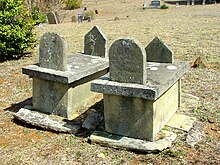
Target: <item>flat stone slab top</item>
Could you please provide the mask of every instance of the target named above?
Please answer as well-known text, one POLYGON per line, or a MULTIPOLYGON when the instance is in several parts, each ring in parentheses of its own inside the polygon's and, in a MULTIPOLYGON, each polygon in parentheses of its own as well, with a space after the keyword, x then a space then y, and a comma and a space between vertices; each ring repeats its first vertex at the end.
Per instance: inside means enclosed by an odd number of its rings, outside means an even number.
POLYGON ((114 148, 119 148, 129 150, 145 152, 156 152, 161 151, 167 148, 171 147, 173 141, 176 139, 177 135, 174 133, 162 130, 160 133, 160 137, 161 136, 157 141, 153 142, 137 139, 127 137, 113 134, 102 131, 98 132, 94 132, 90 137, 90 139, 92 142, 102 144, 100 145, 110 146, 114 148))
POLYGON ((161 63, 147 62, 147 74, 146 85, 143 85, 135 83, 123 83, 112 81, 111 80, 108 75, 106 75, 97 80, 92 81, 91 91, 98 92, 106 94, 120 95, 130 97, 137 97, 150 100, 155 100, 161 96, 168 89, 176 82, 187 72, 189 68, 189 64, 186 62, 176 62, 171 64, 165 63, 161 63))
MULTIPOLYGON (((40 67, 39 64, 30 65, 22 68, 23 73, 34 77, 43 79, 47 80, 66 84, 70 84, 74 82, 90 76, 99 72, 105 71, 106 73, 108 72, 109 64, 108 60, 109 59, 96 56, 87 55, 78 53, 70 53, 72 54, 68 54, 68 59, 67 70, 65 71, 60 71, 52 69, 44 68, 40 67)), ((92 79, 88 79, 86 82, 90 81, 92 79)))
POLYGON ((193 125, 196 121, 197 119, 195 117, 191 117, 181 114, 175 113, 173 117, 171 119, 166 125, 170 127, 174 128, 188 132, 189 132, 189 131, 193 126, 193 125))

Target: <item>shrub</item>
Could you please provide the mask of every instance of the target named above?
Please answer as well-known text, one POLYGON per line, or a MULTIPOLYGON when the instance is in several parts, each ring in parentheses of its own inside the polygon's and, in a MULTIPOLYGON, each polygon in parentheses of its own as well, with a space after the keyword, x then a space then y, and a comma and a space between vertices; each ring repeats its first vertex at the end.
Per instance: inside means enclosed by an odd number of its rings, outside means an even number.
POLYGON ((161 9, 168 9, 170 7, 164 4, 161 6, 161 9))
POLYGON ((29 17, 28 12, 24 7, 23 4, 23 0, 1 0, 0 3, 0 61, 2 61, 12 59, 16 57, 20 57, 23 52, 28 48, 34 46, 35 41, 36 42, 33 31, 35 22, 29 17))
POLYGON ((95 14, 94 11, 91 10, 87 12, 84 12, 84 20, 88 20, 88 17, 91 16, 91 19, 94 19, 95 14))
POLYGON ((40 11, 39 7, 34 7, 31 11, 31 16, 33 20, 34 20, 36 25, 40 24, 41 23, 45 23, 47 18, 46 14, 44 14, 44 13, 40 11))
POLYGON ((66 8, 70 10, 80 8, 82 3, 82 0, 66 0, 65 2, 66 8))

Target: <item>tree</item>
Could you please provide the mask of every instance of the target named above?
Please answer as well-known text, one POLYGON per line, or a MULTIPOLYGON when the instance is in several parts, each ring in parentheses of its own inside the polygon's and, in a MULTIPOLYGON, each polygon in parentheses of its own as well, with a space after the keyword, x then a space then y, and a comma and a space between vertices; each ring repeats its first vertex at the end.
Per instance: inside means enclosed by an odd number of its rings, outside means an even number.
POLYGON ((35 35, 33 31, 35 23, 35 22, 30 16, 29 18, 29 13, 25 8, 23 5, 23 0, 0 0, 0 61, 8 60, 13 59, 13 58, 22 56, 22 54, 27 48, 32 47, 36 44, 35 35))

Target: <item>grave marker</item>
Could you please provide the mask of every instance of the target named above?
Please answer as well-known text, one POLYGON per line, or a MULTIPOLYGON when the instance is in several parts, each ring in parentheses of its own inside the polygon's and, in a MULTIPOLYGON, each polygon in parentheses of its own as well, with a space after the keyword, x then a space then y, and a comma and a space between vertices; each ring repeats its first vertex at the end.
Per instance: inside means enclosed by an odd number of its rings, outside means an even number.
POLYGON ((151 7, 156 8, 160 8, 160 0, 152 0, 151 3, 151 7))
POLYGON ((107 38, 104 34, 99 28, 98 26, 95 26, 85 35, 84 40, 84 54, 93 55, 93 56, 106 57, 107 55, 106 48, 107 50, 107 38))
POLYGON ((157 37, 147 46, 147 50, 153 54, 159 54, 155 62, 147 62, 145 53, 138 42, 132 39, 127 38, 119 39, 113 43, 109 50, 109 70, 110 74, 102 77, 98 80, 93 80, 91 88, 92 91, 99 92, 104 94, 104 109, 105 131, 109 133, 116 134, 121 137, 125 136, 131 138, 141 139, 149 141, 156 141, 158 133, 174 114, 180 105, 180 78, 188 69, 188 64, 184 62, 176 63, 172 63, 172 54, 168 53, 168 57, 162 58, 162 62, 165 60, 170 63, 161 63, 161 52, 168 51, 166 46, 157 37))
POLYGON ((43 35, 40 41, 39 52, 39 63, 40 67, 58 70, 65 71, 67 68, 67 44, 65 40, 62 36, 55 33, 47 33, 43 35))
POLYGON ((59 23, 57 19, 56 13, 52 11, 48 13, 47 12, 48 23, 51 24, 58 24, 59 23))
POLYGON ((124 38, 126 39, 121 39, 114 42, 111 47, 109 51, 109 56, 110 76, 111 80, 119 82, 145 84, 146 82, 146 54, 145 52, 137 41, 133 40, 134 39, 124 38))
POLYGON ((149 43, 149 44, 145 49, 147 58, 147 62, 151 62, 166 63, 172 63, 174 62, 173 53, 168 47, 168 46, 164 44, 160 38, 156 37, 149 43))

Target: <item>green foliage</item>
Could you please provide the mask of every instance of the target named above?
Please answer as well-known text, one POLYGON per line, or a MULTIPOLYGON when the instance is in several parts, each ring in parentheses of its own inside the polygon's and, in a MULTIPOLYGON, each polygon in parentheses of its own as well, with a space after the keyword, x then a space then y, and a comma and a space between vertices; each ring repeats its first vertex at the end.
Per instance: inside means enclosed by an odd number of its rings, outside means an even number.
POLYGON ((91 10, 87 12, 84 12, 84 20, 88 20, 88 17, 91 16, 91 19, 94 19, 95 14, 94 11, 91 10))
POLYGON ((66 0, 65 2, 66 8, 70 10, 80 8, 82 4, 82 1, 84 0, 66 0))
POLYGON ((29 17, 28 11, 24 8, 23 4, 23 0, 0 0, 0 61, 8 60, 12 59, 16 57, 20 57, 23 52, 23 51, 32 46, 33 46, 36 41, 34 37, 35 36, 33 32, 32 31, 34 27, 35 22, 29 17))
POLYGON ((165 150, 161 152, 161 156, 162 155, 165 157, 177 157, 177 158, 185 155, 185 152, 179 150, 175 151, 171 149, 167 149, 169 150, 165 150))
POLYGON ((39 7, 34 7, 31 11, 31 16, 33 20, 34 20, 36 25, 40 24, 41 23, 45 23, 47 18, 46 14, 44 14, 44 13, 40 11, 39 7))
POLYGON ((168 9, 170 7, 164 4, 161 6, 161 9, 168 9))

